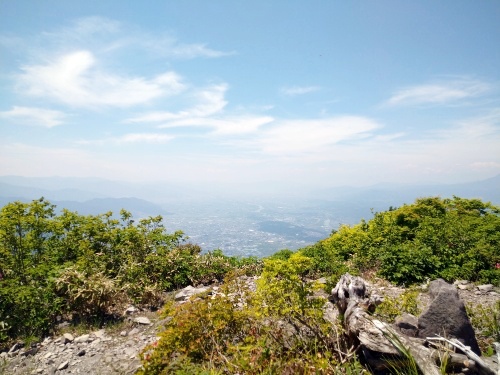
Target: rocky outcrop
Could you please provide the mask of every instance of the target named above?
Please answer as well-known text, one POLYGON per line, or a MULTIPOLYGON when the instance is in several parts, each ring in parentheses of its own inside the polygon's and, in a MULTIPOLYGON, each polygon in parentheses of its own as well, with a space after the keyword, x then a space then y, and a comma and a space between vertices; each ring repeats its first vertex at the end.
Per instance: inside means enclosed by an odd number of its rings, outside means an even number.
POLYGON ((467 346, 470 346, 473 352, 480 355, 480 351, 473 328, 467 315, 464 303, 460 298, 456 288, 440 278, 431 282, 429 286, 429 294, 431 301, 427 309, 422 313, 418 319, 418 337, 422 338, 438 336, 449 338, 455 338, 467 346))
POLYGON ((460 371, 465 368, 469 374, 478 374, 493 375, 497 373, 492 369, 499 365, 491 365, 481 358, 475 335, 467 315, 463 301, 460 299, 456 288, 442 280, 433 281, 429 286, 430 305, 419 318, 409 315, 399 317, 394 327, 373 317, 369 313, 377 303, 377 298, 370 294, 367 283, 361 278, 344 274, 332 291, 330 299, 337 307, 343 319, 343 324, 351 346, 359 348, 370 368, 378 370, 386 370, 394 367, 394 363, 403 360, 409 354, 424 375, 439 375, 441 362, 445 352, 448 359, 446 365, 460 371), (445 342, 459 349, 463 354, 451 352, 438 343, 445 342))

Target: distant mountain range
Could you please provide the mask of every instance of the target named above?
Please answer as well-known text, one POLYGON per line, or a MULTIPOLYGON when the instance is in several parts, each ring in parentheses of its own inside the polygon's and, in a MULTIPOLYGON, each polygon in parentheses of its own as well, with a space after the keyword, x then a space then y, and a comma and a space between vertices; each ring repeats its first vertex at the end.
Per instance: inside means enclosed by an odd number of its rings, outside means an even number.
MULTIPOLYGON (((34 178, 15 176, 0 176, 0 202, 2 206, 14 200, 29 201, 43 196, 59 207, 77 211, 81 214, 96 214, 112 211, 117 214, 122 208, 127 209, 136 217, 167 215, 173 207, 181 211, 182 207, 208 201, 221 205, 231 200, 199 187, 187 187, 164 182, 152 183, 134 183, 92 178, 78 178, 56 177, 34 178)), ((296 202, 309 202, 312 210, 318 207, 335 207, 335 211, 351 212, 354 217, 366 217, 370 209, 378 211, 412 202, 418 197, 431 196, 451 197, 455 195, 465 198, 478 198, 500 206, 500 175, 488 179, 463 184, 437 185, 405 185, 383 184, 366 187, 346 187, 321 188, 292 199, 296 202)), ((238 200, 258 202, 258 198, 244 196, 238 200)), ((279 196, 272 202, 293 200, 284 196, 279 196)))
POLYGON ((391 202, 390 204, 394 206, 400 205, 404 203, 412 203, 416 198, 430 196, 450 197, 457 196, 464 198, 477 198, 484 201, 488 201, 496 205, 500 205, 500 175, 484 180, 461 184, 409 185, 380 184, 369 187, 339 187, 328 189, 322 189, 318 191, 316 197, 326 200, 339 201, 353 201, 370 203, 375 204, 381 202, 386 203, 391 202))

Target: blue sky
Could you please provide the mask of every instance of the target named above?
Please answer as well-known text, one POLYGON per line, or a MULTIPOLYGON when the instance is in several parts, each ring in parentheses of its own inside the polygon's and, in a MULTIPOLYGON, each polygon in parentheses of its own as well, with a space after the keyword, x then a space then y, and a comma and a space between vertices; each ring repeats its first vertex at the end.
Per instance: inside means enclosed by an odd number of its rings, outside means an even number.
POLYGON ((382 182, 401 183, 454 183, 488 178, 500 173, 500 1, 480 1, 208 1, 14 1, 0 0, 0 175, 97 177, 130 181, 167 181, 236 189, 246 186, 277 189, 345 185, 368 185, 382 182))

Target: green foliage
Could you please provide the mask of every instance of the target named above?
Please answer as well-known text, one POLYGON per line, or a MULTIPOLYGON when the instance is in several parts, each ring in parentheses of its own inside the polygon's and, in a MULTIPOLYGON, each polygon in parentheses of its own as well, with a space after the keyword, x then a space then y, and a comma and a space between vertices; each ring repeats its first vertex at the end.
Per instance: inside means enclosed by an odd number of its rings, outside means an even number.
POLYGON ((247 274, 255 274, 260 272, 262 264, 257 258, 228 257, 218 250, 202 255, 198 245, 188 244, 182 232, 167 233, 161 216, 145 218, 135 223, 130 213, 122 209, 119 220, 110 212, 99 215, 84 216, 64 209, 56 215, 55 206, 42 198, 29 203, 13 202, 0 209, 0 348, 10 339, 30 336, 39 337, 49 332, 54 326, 56 316, 61 315, 80 321, 98 321, 113 313, 126 301, 149 305, 158 305, 162 299, 162 292, 189 285, 222 280, 227 273, 235 269, 240 269, 247 274))
POLYGON ((382 318, 385 321, 390 322, 394 322, 395 318, 399 316, 404 313, 412 314, 412 315, 416 316, 420 315, 421 312, 418 306, 417 300, 418 300, 419 291, 415 289, 406 289, 402 294, 397 297, 385 297, 382 303, 377 307, 375 311, 375 315, 382 318))
POLYGON ((105 276, 102 272, 86 274, 73 268, 67 268, 58 278, 55 282, 55 287, 57 294, 66 302, 65 310, 76 313, 80 318, 103 317, 112 313, 114 307, 120 307, 125 298, 123 291, 118 288, 115 280, 105 276))
POLYGON ((304 277, 311 265, 311 259, 300 254, 293 254, 287 259, 269 259, 265 261, 263 273, 257 283, 257 293, 251 292, 245 278, 237 277, 227 282, 216 296, 202 298, 177 306, 169 305, 163 313, 170 318, 158 341, 146 348, 141 355, 143 367, 138 374, 167 374, 171 373, 212 374, 232 373, 245 374, 368 374, 345 346, 340 326, 324 320, 322 309, 326 300, 314 295, 314 285, 306 282, 304 277))
POLYGON ((375 214, 372 220, 351 227, 343 225, 327 239, 320 242, 324 254, 318 258, 327 259, 340 259, 346 262, 348 267, 362 273, 371 270, 377 271, 379 275, 395 283, 408 285, 425 281, 428 278, 443 278, 449 281, 457 279, 467 279, 473 281, 488 282, 500 285, 500 269, 496 268, 500 261, 500 208, 476 199, 465 199, 456 197, 449 199, 432 197, 417 199, 415 203, 375 214))

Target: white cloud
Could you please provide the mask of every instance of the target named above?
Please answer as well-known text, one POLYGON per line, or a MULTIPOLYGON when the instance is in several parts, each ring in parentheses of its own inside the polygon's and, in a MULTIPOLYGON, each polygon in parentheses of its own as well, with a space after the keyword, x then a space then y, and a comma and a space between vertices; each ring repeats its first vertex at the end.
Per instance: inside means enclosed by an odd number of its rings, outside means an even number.
POLYGON ((165 134, 153 133, 131 133, 112 139, 118 143, 164 143, 173 139, 174 137, 170 135, 165 134))
POLYGON ((0 118, 9 119, 24 125, 36 126, 40 126, 49 128, 60 125, 64 123, 65 114, 59 111, 33 107, 14 106, 11 110, 0 112, 0 118))
POLYGON ((195 104, 189 108, 178 112, 158 111, 147 113, 130 119, 125 122, 131 123, 154 122, 160 122, 192 118, 200 118, 216 114, 223 110, 227 103, 225 99, 225 93, 229 87, 225 84, 218 84, 205 88, 194 90, 190 95, 189 101, 195 101, 195 104))
POLYGON ((278 121, 277 125, 262 132, 258 142, 262 151, 270 154, 299 155, 303 153, 322 153, 330 146, 347 141, 354 141, 370 136, 372 131, 380 127, 376 122, 368 118, 356 116, 343 116, 323 119, 288 120, 278 121))
POLYGON ((210 48, 205 44, 183 44, 172 38, 167 37, 162 40, 157 40, 153 39, 145 43, 143 40, 143 44, 151 46, 162 55, 164 55, 180 59, 193 59, 198 57, 215 58, 234 55, 235 51, 226 52, 215 50, 210 48))
POLYGON ((176 94, 185 89, 180 76, 173 72, 168 72, 151 79, 147 79, 143 77, 122 77, 114 74, 98 71, 96 59, 91 52, 82 50, 62 56, 56 60, 44 65, 30 65, 22 68, 23 72, 19 77, 18 87, 23 93, 33 96, 52 99, 76 107, 98 107, 102 106, 125 107, 146 103, 161 96, 176 94))
POLYGON ((189 96, 189 100, 194 101, 194 105, 184 110, 177 112, 160 111, 147 113, 127 120, 128 123, 152 123, 163 122, 157 128, 194 127, 204 127, 210 129, 215 135, 231 135, 255 132, 260 127, 275 120, 271 116, 248 115, 227 115, 222 113, 227 103, 225 99, 225 93, 229 87, 225 84, 218 84, 206 88, 195 90, 189 96))
POLYGON ((385 103, 392 106, 401 105, 436 104, 442 104, 458 100, 477 96, 484 93, 490 89, 490 85, 480 81, 474 80, 455 80, 455 81, 427 84, 408 87, 398 91, 385 103))
POLYGON ((166 134, 158 133, 129 133, 121 136, 111 137, 103 139, 91 140, 81 140, 76 142, 77 144, 84 145, 107 145, 111 143, 118 144, 144 143, 155 144, 165 143, 175 138, 174 136, 166 134))
POLYGON ((240 116, 229 116, 217 118, 203 118, 191 117, 177 120, 158 126, 161 128, 184 127, 206 127, 212 129, 215 135, 235 135, 239 134, 252 133, 258 130, 262 126, 270 123, 274 121, 274 118, 269 116, 242 115, 240 116))
POLYGON ((294 86, 290 87, 286 87, 281 89, 281 92, 286 95, 290 96, 294 96, 301 95, 313 92, 320 90, 320 87, 316 86, 294 86))
POLYGON ((120 22, 116 20, 98 16, 91 16, 77 19, 65 27, 59 28, 52 31, 43 33, 37 42, 45 48, 48 44, 61 51, 75 48, 91 49, 105 52, 116 51, 124 49, 137 49, 142 53, 153 54, 164 58, 179 59, 215 58, 233 55, 234 51, 222 51, 210 48, 204 43, 183 43, 170 34, 152 34, 132 25, 120 22))

